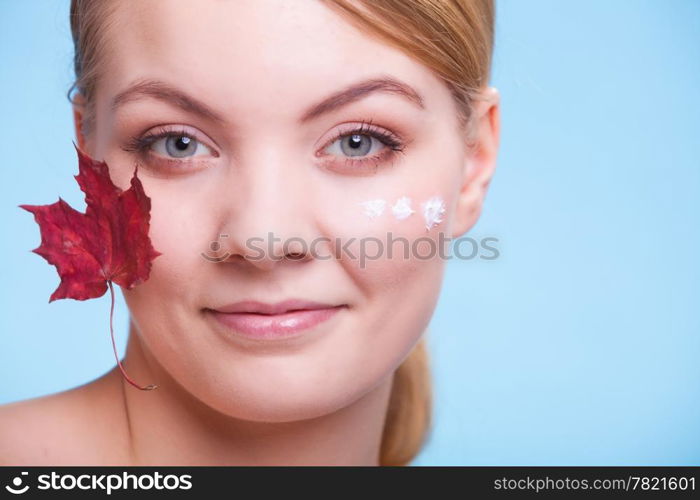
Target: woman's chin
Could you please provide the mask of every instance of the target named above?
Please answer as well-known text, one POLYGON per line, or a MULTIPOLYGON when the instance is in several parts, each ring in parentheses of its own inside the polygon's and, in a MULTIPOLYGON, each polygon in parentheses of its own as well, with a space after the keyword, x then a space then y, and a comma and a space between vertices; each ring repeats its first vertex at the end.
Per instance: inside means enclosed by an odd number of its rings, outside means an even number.
POLYGON ((275 391, 271 392, 267 390, 254 387, 244 391, 237 392, 236 399, 215 397, 208 405, 223 415, 242 420, 264 423, 282 423, 313 419, 331 414, 351 404, 355 398, 334 394, 327 393, 319 394, 318 390, 311 388, 306 392, 299 392, 292 394, 275 391))
POLYGON ((245 367, 239 366, 235 373, 215 362, 206 367, 194 370, 200 374, 192 377, 192 372, 177 372, 172 374, 177 382, 178 389, 187 393, 184 399, 191 398, 223 415, 242 420, 280 423, 317 418, 335 412, 352 403, 368 391, 368 384, 360 377, 337 373, 331 378, 320 371, 308 370, 299 374, 299 365, 295 363, 285 363, 279 360, 273 367, 268 360, 248 360, 245 367))

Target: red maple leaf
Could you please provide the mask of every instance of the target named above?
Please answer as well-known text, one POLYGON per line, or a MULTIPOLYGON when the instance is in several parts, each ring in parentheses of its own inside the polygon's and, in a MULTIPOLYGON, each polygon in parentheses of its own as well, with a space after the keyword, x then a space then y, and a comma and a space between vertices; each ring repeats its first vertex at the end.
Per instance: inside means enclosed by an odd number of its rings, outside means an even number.
MULTIPOLYGON (((148 236, 150 221, 151 200, 145 193, 137 176, 138 166, 134 170, 130 188, 124 191, 112 183, 106 162, 96 162, 74 144, 79 160, 79 174, 74 176, 85 195, 86 210, 84 214, 76 210, 59 197, 58 201, 49 205, 18 205, 32 213, 40 228, 42 244, 31 252, 35 252, 56 267, 62 282, 49 298, 49 302, 65 298, 85 300, 102 296, 109 288, 112 300, 110 323, 113 347, 116 355, 112 324, 114 304, 113 282, 127 289, 131 289, 148 279, 151 267, 151 261, 162 254, 154 249, 148 236)), ((157 386, 140 387, 128 378, 117 356, 117 361, 123 374, 131 384, 141 389, 152 389, 157 386)))

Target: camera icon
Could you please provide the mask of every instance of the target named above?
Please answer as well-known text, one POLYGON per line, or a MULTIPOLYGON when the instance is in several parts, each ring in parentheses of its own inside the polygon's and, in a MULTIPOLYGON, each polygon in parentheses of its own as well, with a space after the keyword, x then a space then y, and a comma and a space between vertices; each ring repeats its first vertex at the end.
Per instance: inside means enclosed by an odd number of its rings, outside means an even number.
POLYGON ((13 494, 23 494, 29 489, 29 485, 25 485, 24 487, 21 487, 23 478, 21 476, 27 476, 29 472, 21 472, 21 475, 16 477, 12 479, 12 484, 14 487, 7 485, 5 487, 7 491, 13 494))
POLYGON ((231 254, 225 251, 223 255, 217 255, 221 249, 221 245, 219 241, 220 238, 226 238, 230 235, 226 234, 220 234, 218 239, 216 241, 212 241, 209 246, 209 250, 215 254, 213 255, 202 252, 201 255, 202 257, 211 262, 221 262, 226 260, 231 254))

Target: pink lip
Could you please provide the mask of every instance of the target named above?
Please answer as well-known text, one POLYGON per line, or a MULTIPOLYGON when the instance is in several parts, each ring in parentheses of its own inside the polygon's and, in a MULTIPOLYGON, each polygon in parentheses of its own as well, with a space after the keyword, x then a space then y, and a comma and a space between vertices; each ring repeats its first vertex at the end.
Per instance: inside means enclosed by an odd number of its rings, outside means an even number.
POLYGON ((274 304, 270 304, 254 301, 243 301, 207 310, 215 319, 228 328, 244 336, 257 339, 272 339, 292 337, 329 319, 345 305, 337 306, 315 302, 294 299, 274 304))

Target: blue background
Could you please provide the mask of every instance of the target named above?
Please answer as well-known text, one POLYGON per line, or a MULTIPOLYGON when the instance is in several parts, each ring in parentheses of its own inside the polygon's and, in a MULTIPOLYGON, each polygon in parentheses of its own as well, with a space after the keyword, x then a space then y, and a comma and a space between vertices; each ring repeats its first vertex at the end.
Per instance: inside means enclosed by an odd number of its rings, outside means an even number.
MULTIPOLYGON (((700 331, 699 316, 700 140, 700 1, 614 1, 577 2, 501 0, 497 2, 497 30, 492 83, 502 95, 502 132, 499 164, 480 220, 468 235, 499 237, 497 261, 450 261, 429 336, 435 391, 435 421, 429 441, 414 465, 700 465, 700 331)), ((115 365, 108 329, 109 294, 91 301, 46 301, 58 284, 56 269, 29 251, 39 245, 39 230, 31 215, 16 205, 54 203, 59 195, 81 211, 85 203, 72 175, 77 173, 71 110, 65 94, 72 81, 72 55, 67 0, 23 2, 4 0, 0 20, 0 133, 5 145, 0 203, 2 285, 0 324, 0 404, 75 387, 103 374, 115 365)), ((128 313, 120 293, 114 319, 119 351, 125 349, 128 313)))

